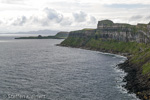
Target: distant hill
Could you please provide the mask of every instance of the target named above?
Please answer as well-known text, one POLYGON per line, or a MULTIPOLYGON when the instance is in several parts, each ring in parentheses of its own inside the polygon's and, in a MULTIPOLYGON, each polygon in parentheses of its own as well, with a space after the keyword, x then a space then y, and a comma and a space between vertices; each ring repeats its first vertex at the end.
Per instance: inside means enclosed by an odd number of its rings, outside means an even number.
POLYGON ((9 33, 0 33, 1 34, 21 34, 19 35, 24 34, 28 34, 39 35, 43 35, 41 34, 46 35, 55 35, 60 31, 56 30, 40 30, 36 31, 23 32, 9 33))
POLYGON ((52 36, 41 36, 43 35, 34 36, 22 37, 18 37, 14 39, 64 39, 68 37, 69 33, 70 32, 58 32, 56 35, 52 36))

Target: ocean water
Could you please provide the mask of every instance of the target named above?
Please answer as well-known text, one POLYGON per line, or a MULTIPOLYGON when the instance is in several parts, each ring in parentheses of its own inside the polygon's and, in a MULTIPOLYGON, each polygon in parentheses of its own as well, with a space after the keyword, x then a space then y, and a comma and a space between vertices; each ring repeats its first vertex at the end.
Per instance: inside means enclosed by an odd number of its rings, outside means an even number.
POLYGON ((116 65, 126 60, 126 58, 120 56, 108 54, 104 54, 96 51, 85 50, 77 48, 72 48, 55 46, 64 40, 55 40, 51 39, 43 40, 21 40, 5 39, 0 41, 0 100, 137 100, 134 94, 130 94, 121 86, 126 84, 122 82, 123 77, 127 74, 120 70, 119 70, 116 65))

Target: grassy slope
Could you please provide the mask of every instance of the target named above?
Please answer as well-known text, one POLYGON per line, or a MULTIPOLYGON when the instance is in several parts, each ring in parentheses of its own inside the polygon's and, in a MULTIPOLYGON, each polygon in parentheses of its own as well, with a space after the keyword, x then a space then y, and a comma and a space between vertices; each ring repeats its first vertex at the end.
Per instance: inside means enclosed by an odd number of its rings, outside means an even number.
MULTIPOLYGON (((140 99, 145 100, 150 100, 150 44, 139 43, 135 42, 122 42, 114 40, 98 38, 100 37, 97 35, 101 34, 101 31, 97 30, 96 34, 95 32, 95 37, 94 35, 90 37, 89 36, 85 37, 82 37, 82 34, 78 34, 74 36, 74 34, 79 33, 85 33, 83 32, 87 29, 80 31, 75 31, 73 35, 71 37, 71 35, 60 44, 63 46, 78 47, 92 50, 96 50, 104 52, 114 53, 117 54, 121 54, 128 57, 128 60, 122 64, 120 64, 120 68, 124 69, 125 72, 128 72, 128 75, 124 78, 127 83, 125 86, 130 92, 134 92, 140 99)), ((136 26, 132 25, 125 24, 126 27, 132 30, 131 32, 136 34, 138 31, 139 30, 143 30, 144 32, 148 32, 147 25, 145 25, 141 24, 136 26)))
POLYGON ((120 54, 125 54, 128 58, 128 60, 124 63, 123 64, 124 67, 120 67, 123 69, 127 72, 130 73, 126 76, 125 80, 127 81, 127 83, 125 87, 131 91, 129 92, 133 92, 136 93, 139 98, 143 100, 150 100, 150 44, 139 43, 133 42, 121 42, 113 40, 109 40, 90 38, 72 37, 68 37, 68 38, 64 40, 61 44, 62 46, 79 47, 92 50, 96 50, 106 52, 120 54))
POLYGON ((108 51, 110 52, 111 50, 114 54, 114 52, 119 53, 119 52, 122 53, 127 53, 133 56, 131 58, 130 61, 130 62, 136 65, 141 67, 142 69, 142 74, 149 74, 150 72, 150 46, 147 44, 132 42, 120 42, 112 40, 106 40, 108 41, 101 39, 97 39, 97 40, 93 38, 89 39, 85 38, 74 37, 70 37, 68 38, 61 43, 61 45, 69 46, 74 47, 80 47, 87 48, 95 50, 106 51, 106 52, 108 51))
POLYGON ((60 38, 66 39, 68 37, 69 33, 67 32, 60 32, 56 34, 55 37, 60 38))

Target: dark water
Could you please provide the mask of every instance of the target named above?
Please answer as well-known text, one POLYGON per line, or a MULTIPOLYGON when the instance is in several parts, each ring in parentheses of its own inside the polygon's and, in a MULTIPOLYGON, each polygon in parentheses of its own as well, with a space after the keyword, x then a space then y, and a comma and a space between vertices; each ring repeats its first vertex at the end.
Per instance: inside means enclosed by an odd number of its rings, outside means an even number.
POLYGON ((120 85, 125 84, 121 82, 124 73, 116 68, 116 64, 117 64, 126 59, 115 55, 103 54, 99 52, 94 51, 63 47, 55 46, 55 44, 59 44, 62 40, 4 40, 0 42, 0 100, 137 100, 133 94, 128 94, 126 90, 122 89, 120 85))

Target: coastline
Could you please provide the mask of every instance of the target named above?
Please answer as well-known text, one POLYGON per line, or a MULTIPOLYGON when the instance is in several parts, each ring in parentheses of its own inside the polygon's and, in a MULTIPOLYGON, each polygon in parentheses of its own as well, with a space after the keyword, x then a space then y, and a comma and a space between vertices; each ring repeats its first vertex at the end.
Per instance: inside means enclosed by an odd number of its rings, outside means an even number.
POLYGON ((67 38, 59 45, 63 46, 79 48, 85 49, 98 51, 106 53, 116 54, 127 57, 127 60, 123 63, 119 64, 119 67, 129 74, 123 79, 128 83, 124 86, 124 87, 130 91, 128 92, 134 93, 142 100, 150 100, 150 40, 149 36, 150 30, 149 31, 150 26, 150 22, 149 24, 141 25, 137 24, 137 25, 124 24, 120 23, 114 23, 113 21, 109 20, 101 20, 103 21, 98 21, 97 28, 88 30, 89 29, 85 29, 73 31, 70 32, 68 38, 67 38))
MULTIPOLYGON (((140 87, 138 87, 137 84, 140 84, 138 80, 140 80, 137 77, 139 73, 140 76, 140 69, 136 69, 138 68, 136 67, 130 63, 130 60, 132 55, 128 53, 114 52, 116 51, 108 50, 104 50, 96 49, 85 47, 79 47, 81 46, 77 47, 69 46, 67 45, 57 44, 57 46, 69 47, 74 48, 78 48, 87 50, 98 51, 104 54, 108 53, 109 54, 120 55, 118 56, 126 57, 126 58, 125 62, 115 65, 119 67, 118 68, 123 70, 123 71, 128 74, 124 77, 123 82, 126 82, 126 84, 121 87, 123 87, 130 93, 134 93, 138 99, 143 100, 150 100, 149 97, 148 93, 146 90, 143 94, 143 92, 136 92, 138 91, 142 88, 140 87)), ((143 87, 145 87, 144 85, 143 87)))

